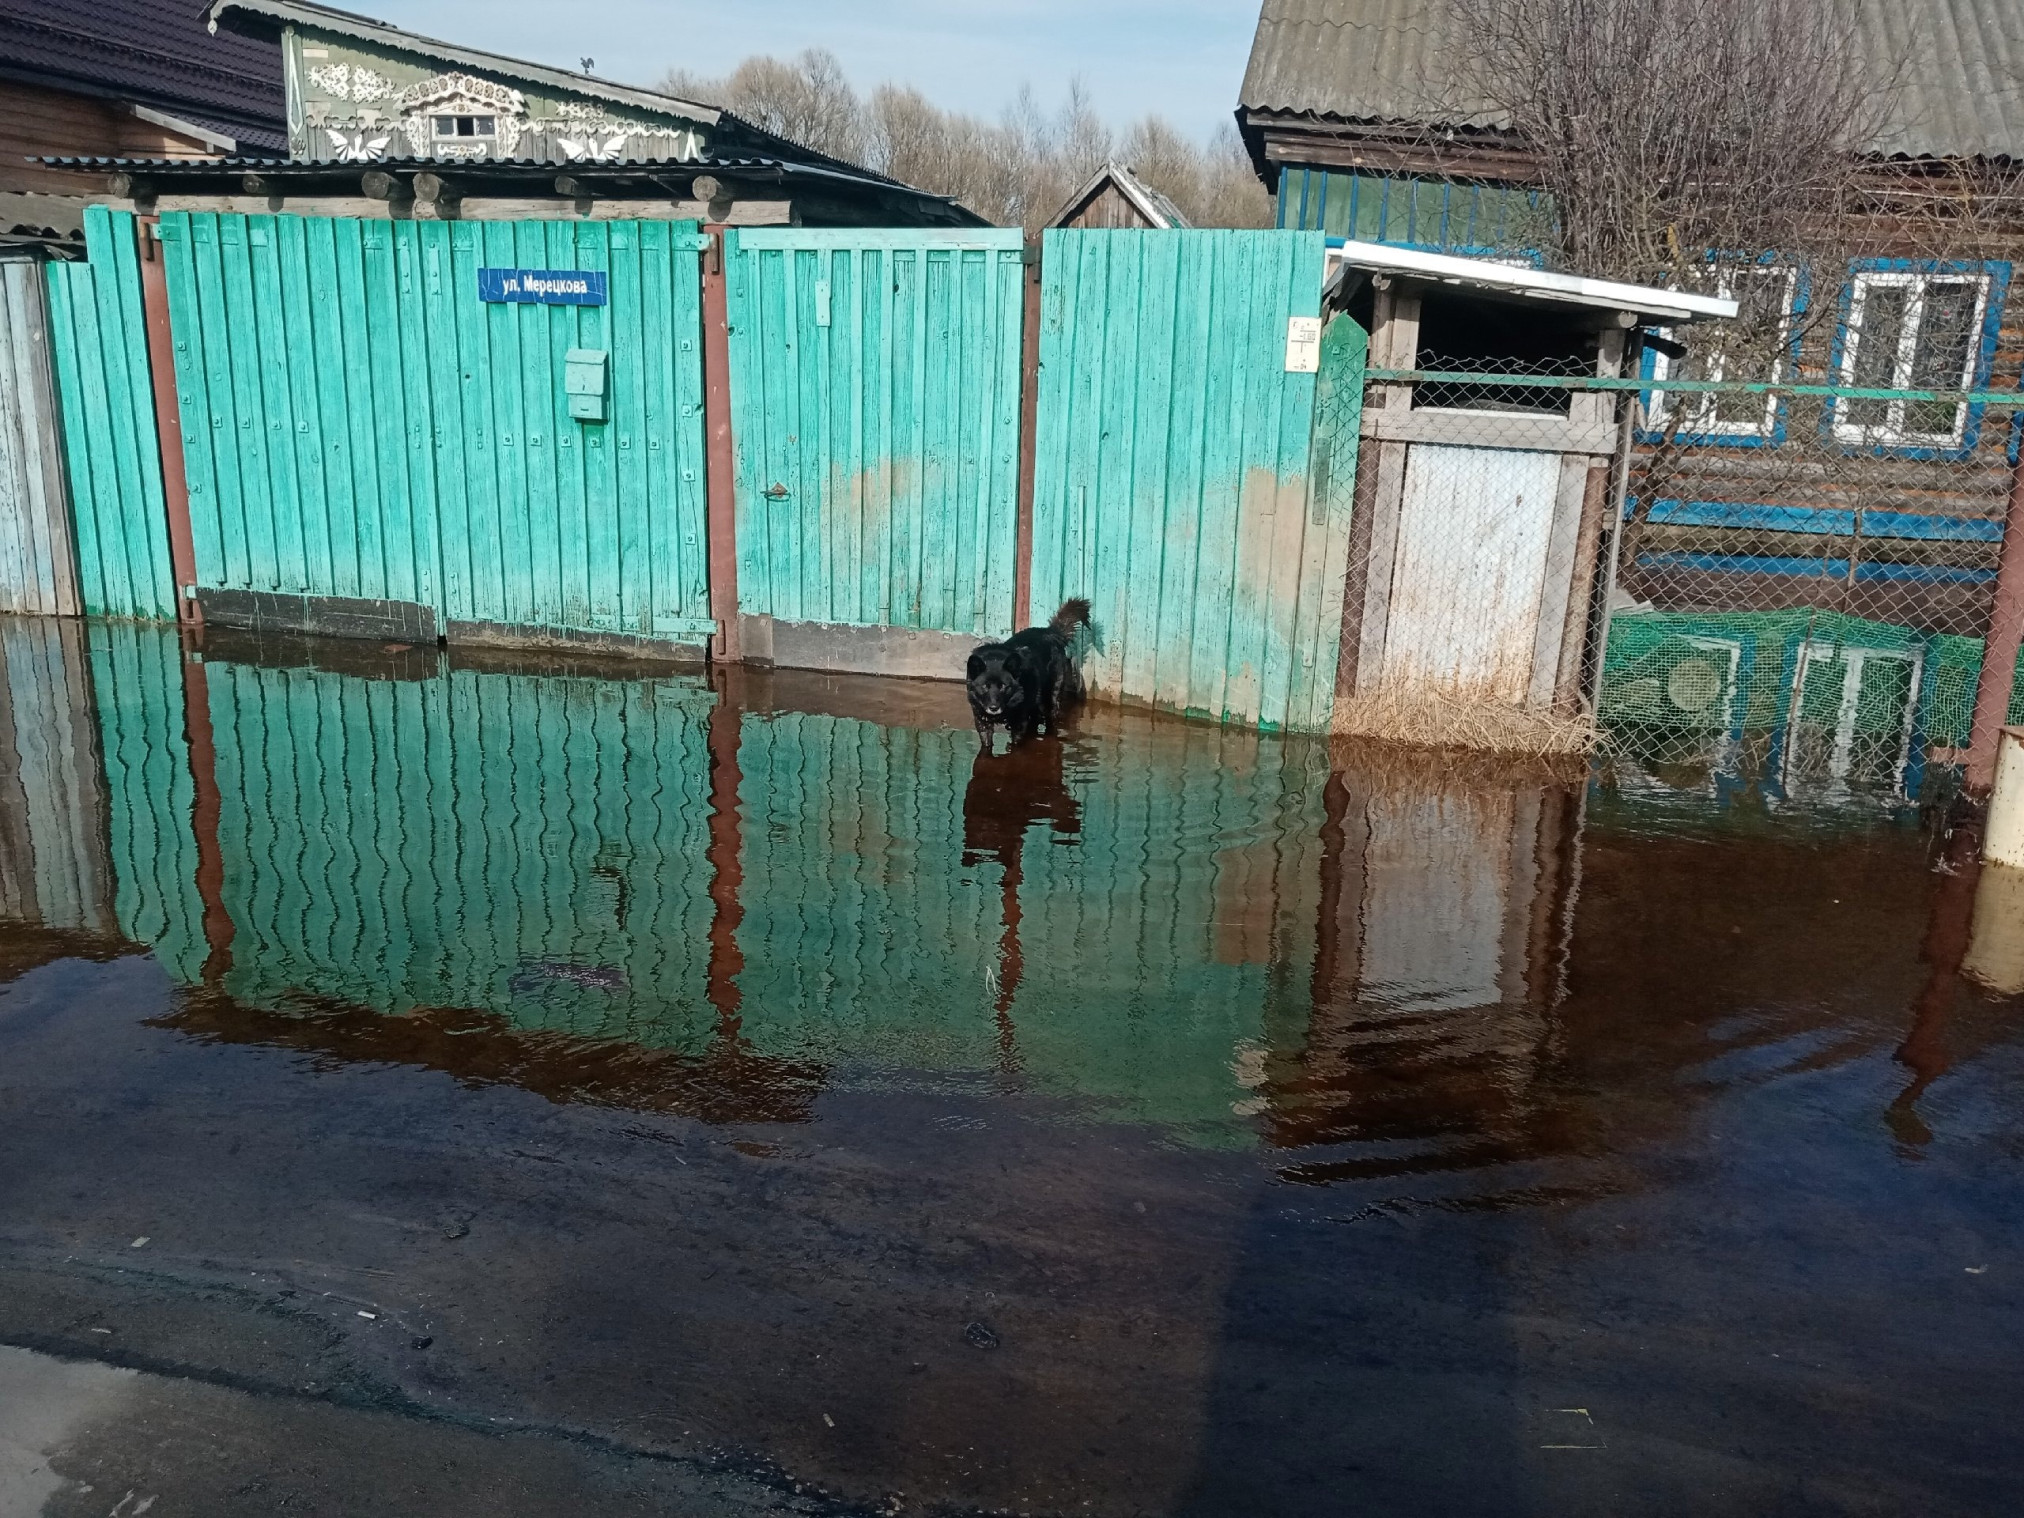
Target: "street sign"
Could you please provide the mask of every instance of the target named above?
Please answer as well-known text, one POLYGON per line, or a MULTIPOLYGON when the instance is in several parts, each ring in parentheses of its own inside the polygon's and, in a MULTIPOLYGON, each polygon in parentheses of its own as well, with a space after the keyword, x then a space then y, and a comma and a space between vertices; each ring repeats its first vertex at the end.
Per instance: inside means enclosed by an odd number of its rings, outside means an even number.
POLYGON ((478 272, 479 296, 485 302, 512 302, 575 305, 603 305, 607 303, 607 274, 602 271, 581 271, 481 268, 478 272))

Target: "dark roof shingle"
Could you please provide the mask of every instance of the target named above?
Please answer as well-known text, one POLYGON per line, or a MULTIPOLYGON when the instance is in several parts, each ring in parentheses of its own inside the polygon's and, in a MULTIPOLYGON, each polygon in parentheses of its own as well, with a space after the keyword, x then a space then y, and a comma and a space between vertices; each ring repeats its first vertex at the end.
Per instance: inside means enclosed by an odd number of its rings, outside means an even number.
POLYGON ((111 99, 136 102, 224 133, 249 146, 285 148, 285 98, 280 48, 275 42, 209 32, 203 7, 186 0, 7 0, 0 7, 0 68, 10 76, 111 99))

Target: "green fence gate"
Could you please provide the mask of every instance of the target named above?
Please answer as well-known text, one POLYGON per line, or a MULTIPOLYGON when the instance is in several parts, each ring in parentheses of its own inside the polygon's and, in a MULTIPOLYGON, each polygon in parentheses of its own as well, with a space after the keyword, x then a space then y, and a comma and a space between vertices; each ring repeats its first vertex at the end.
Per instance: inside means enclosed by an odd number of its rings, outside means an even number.
POLYGON ((958 642, 1011 630, 1017 517, 1022 235, 1017 229, 816 230, 781 228, 726 233, 740 608, 759 623, 748 643, 788 661, 938 674, 961 670, 958 642), (891 641, 801 631, 808 624, 955 634, 904 639, 918 668, 891 641))
POLYGON ((1035 615, 1070 595, 1087 595, 1094 605, 1096 654, 1087 667, 1097 691, 1227 721, 1293 729, 1326 729, 1332 706, 1363 362, 1362 332, 1339 317, 1313 360, 1315 329, 1290 329, 1292 319, 1319 317, 1325 240, 1319 231, 1048 231, 1044 244, 1033 573, 1035 615), (1324 372, 1317 421, 1317 367, 1324 372))
POLYGON ((52 363, 73 512, 72 533, 77 560, 79 598, 87 615, 174 620, 176 610, 133 214, 92 206, 85 211, 86 263, 52 263, 47 267, 52 363))
POLYGON ((433 615, 415 630, 470 637, 561 634, 699 643, 708 633, 704 511, 699 247, 692 222, 424 222, 176 213, 162 217, 199 584, 205 592, 283 598, 254 604, 256 617, 288 614, 288 597, 416 606, 433 615), (603 280, 607 302, 566 306, 480 299, 480 269, 587 271, 603 280), (574 419, 564 389, 570 351, 603 354, 604 419, 574 419))

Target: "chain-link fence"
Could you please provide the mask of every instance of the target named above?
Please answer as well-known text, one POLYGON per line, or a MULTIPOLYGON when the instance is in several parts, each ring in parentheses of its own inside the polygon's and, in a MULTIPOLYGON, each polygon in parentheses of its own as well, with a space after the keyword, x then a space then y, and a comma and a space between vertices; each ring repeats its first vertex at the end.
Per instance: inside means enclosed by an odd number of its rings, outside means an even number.
MULTIPOLYGON (((1368 372, 1337 716, 1338 730, 1512 748, 1595 745, 1611 764, 1674 785, 1757 784, 1770 796, 1880 793, 1914 800, 1957 769, 1968 748, 2007 512, 2018 473, 2019 397, 2014 376, 1969 392, 1708 379, 1653 354, 1618 380, 1568 372, 1575 364, 1431 359, 1422 351, 1417 368, 1368 372)), ((2024 692, 2013 678, 2007 721, 2024 715, 2024 692)))

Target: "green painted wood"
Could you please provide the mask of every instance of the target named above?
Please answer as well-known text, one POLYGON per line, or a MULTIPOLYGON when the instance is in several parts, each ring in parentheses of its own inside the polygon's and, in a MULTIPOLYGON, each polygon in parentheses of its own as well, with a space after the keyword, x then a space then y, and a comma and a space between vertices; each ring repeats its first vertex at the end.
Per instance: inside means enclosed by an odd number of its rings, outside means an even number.
POLYGON ((741 1029, 758 1051, 856 1068, 992 1073, 1120 1120, 1161 1123, 1199 1143, 1244 1142, 1249 1132, 1233 1060, 1262 1043, 1274 1004, 1305 997, 1319 897, 1320 789, 1312 746, 1234 729, 1169 727, 1155 735, 1134 718, 1091 718, 1133 729, 1070 779, 1080 815, 1070 836, 1033 822, 1018 845, 1014 886, 998 853, 965 854, 965 796, 977 755, 968 729, 887 727, 841 716, 783 713, 743 724, 739 758, 744 813, 741 1029), (1016 911, 1018 962, 1006 958, 1008 912, 1016 911))
POLYGON ((64 453, 71 485, 80 597, 86 613, 114 617, 174 619, 175 607, 133 215, 90 206, 85 213, 86 263, 52 263, 47 267, 51 346, 64 453))
MULTIPOLYGON (((1318 314, 1325 240, 1316 232, 1049 231, 1043 247, 1041 369, 1036 445, 1034 611, 1037 617, 1070 595, 1091 598, 1096 627, 1086 670, 1097 692, 1226 721, 1299 730, 1326 730, 1332 706, 1339 626, 1329 623, 1331 578, 1337 624, 1350 508, 1346 491, 1313 497, 1308 486, 1318 377, 1285 371, 1288 319, 1318 314)), ((1331 405, 1338 413, 1353 389, 1341 384, 1331 405)), ((1347 362, 1339 337, 1335 363, 1347 362)))
MULTIPOLYGON (((746 712, 737 726, 735 813, 717 818, 717 840, 738 842, 736 1049, 762 1060, 804 1061, 842 1082, 916 1073, 1004 1078, 1119 1120, 1157 1122, 1198 1143, 1250 1143, 1249 1089, 1235 1068, 1290 1012, 1304 1019, 1319 910, 1325 750, 1302 740, 1097 711, 1086 718, 1097 741, 1056 780, 1072 818, 966 840, 976 741, 955 719, 912 726, 802 710, 746 712)), ((727 1030, 709 1000, 713 774, 708 725, 725 714, 701 680, 627 681, 453 670, 422 680, 376 679, 209 659, 202 667, 217 758, 223 898, 234 936, 222 986, 240 1006, 309 1019, 363 1012, 684 1052, 725 1053, 727 1030)), ((123 933, 152 945, 178 984, 201 985, 205 963, 179 653, 172 630, 101 624, 91 630, 123 933)), ((981 761, 989 790, 1003 786, 1003 758, 981 761)))
POLYGON ((200 585, 214 588, 414 601, 434 608, 441 619, 697 642, 707 618, 698 252, 691 223, 442 223, 178 213, 163 217, 200 585), (554 307, 479 302, 476 272, 485 266, 599 269, 611 276, 608 307, 554 307), (562 355, 574 346, 612 353, 611 420, 592 425, 570 420, 562 390, 562 355))
POLYGON ((741 610, 788 619, 1001 635, 1010 629, 1016 529, 1022 279, 1021 234, 1015 230, 910 231, 757 229, 730 232, 726 248, 741 610))
POLYGON ((468 1009, 518 1028, 700 1051, 709 1041, 711 1015, 702 995, 710 905, 701 861, 707 820, 695 786, 707 784, 703 732, 711 697, 698 681, 638 683, 455 672, 425 681, 362 680, 315 670, 245 666, 214 660, 205 666, 217 753, 225 906, 234 927, 232 963, 223 987, 243 1003, 280 1010, 340 1006, 398 1015, 426 1008, 468 1009))
POLYGON ((197 983, 207 951, 196 883, 196 849, 191 823, 194 793, 185 726, 179 638, 174 628, 122 622, 89 622, 89 660, 105 785, 114 918, 122 937, 150 946, 172 978, 185 985, 197 983))

